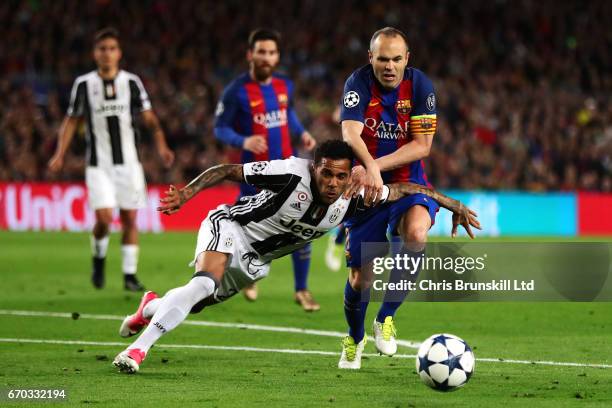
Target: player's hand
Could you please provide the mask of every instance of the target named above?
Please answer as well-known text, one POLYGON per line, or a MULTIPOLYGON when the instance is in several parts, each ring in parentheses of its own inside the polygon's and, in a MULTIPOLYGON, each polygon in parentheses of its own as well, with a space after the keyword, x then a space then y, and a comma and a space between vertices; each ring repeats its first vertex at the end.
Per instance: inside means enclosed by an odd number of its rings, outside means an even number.
POLYGON ((349 186, 344 194, 344 198, 354 197, 358 195, 363 188, 364 192, 364 202, 366 206, 371 206, 377 204, 380 200, 382 196, 382 188, 383 184, 378 165, 374 164, 371 169, 366 170, 363 166, 360 165, 353 167, 351 174, 351 178, 349 186))
POLYGON ((309 132, 304 132, 301 139, 304 147, 307 151, 310 151, 314 149, 317 143, 316 141, 309 132))
POLYGON ((173 151, 166 146, 162 146, 157 149, 162 160, 163 164, 165 168, 168 168, 173 164, 175 156, 173 151))
POLYGON ((64 155, 54 154, 50 160, 49 159, 48 166, 49 170, 54 173, 60 171, 63 166, 64 159, 63 156, 64 155))
POLYGON ((360 165, 357 165, 352 168, 349 184, 343 196, 346 199, 357 196, 357 195, 362 188, 365 183, 366 175, 366 171, 364 167, 360 165))
POLYGON ((174 185, 170 185, 169 189, 165 193, 165 197, 161 198, 160 201, 161 205, 156 209, 164 214, 169 215, 176 213, 187 200, 191 195, 191 189, 186 188, 182 190, 178 190, 174 185))
POLYGON ((268 149, 267 141, 265 137, 261 135, 254 135, 246 138, 243 145, 243 149, 257 154, 265 153, 268 149))
POLYGON ((460 204, 459 210, 453 213, 452 220, 452 230, 451 235, 453 238, 457 236, 457 230, 459 225, 463 226, 466 231, 472 240, 475 237, 471 229, 471 226, 480 230, 482 230, 480 223, 476 218, 477 217, 477 213, 464 205, 460 204))
POLYGON ((377 204, 382 198, 383 182, 378 165, 375 163, 367 169, 366 174, 364 186, 364 202, 366 206, 372 206, 377 204))
POLYGON ((374 205, 378 204, 378 203, 382 197, 382 185, 383 187, 382 177, 380 174, 380 170, 377 164, 374 164, 367 169, 366 174, 366 181, 364 185, 365 191, 364 190, 363 200, 368 207, 374 205))

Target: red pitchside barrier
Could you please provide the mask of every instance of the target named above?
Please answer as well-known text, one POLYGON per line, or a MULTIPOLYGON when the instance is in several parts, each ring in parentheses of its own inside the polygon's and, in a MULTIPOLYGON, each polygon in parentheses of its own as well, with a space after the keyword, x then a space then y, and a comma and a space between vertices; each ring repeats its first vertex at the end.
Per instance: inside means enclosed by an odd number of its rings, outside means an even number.
POLYGON ((582 192, 578 194, 578 235, 612 235, 612 194, 598 193, 590 193, 582 192))
MULTIPOLYGON (((95 218, 87 203, 87 194, 85 186, 81 183, 0 183, 0 230, 21 231, 25 230, 72 231, 90 231, 95 218)), ((191 231, 196 230, 209 211, 224 203, 234 203, 239 193, 238 186, 233 184, 227 184, 204 191, 187 203, 179 213, 171 216, 165 216, 156 211, 159 201, 167 187, 160 185, 149 186, 147 207, 138 212, 138 226, 140 230, 158 232, 166 230, 191 231)), ((577 219, 577 235, 612 235, 612 193, 575 193, 576 205, 571 211, 577 211, 576 218, 573 213, 568 219, 577 219)), ((118 230, 120 225, 116 214, 113 226, 113 230, 118 230)), ((499 231, 502 236, 505 231, 499 231)))
MULTIPOLYGON (((19 231, 27 230, 70 231, 90 231, 94 221, 94 216, 87 204, 87 193, 84 184, 60 183, 49 184, 45 183, 0 183, 0 229, 19 231)), ((209 211, 224 203, 233 203, 240 192, 237 185, 225 185, 206 190, 188 202, 178 213, 168 217, 156 211, 159 201, 168 186, 153 185, 148 187, 147 207, 138 212, 138 226, 141 231, 186 230, 196 230, 209 211)), ((117 213, 113 225, 114 230, 119 228, 117 213)))
MULTIPOLYGON (((160 214, 164 230, 197 230, 209 211, 215 208, 221 204, 233 204, 236 200, 239 194, 239 189, 237 185, 229 185, 220 186, 205 190, 193 198, 184 205, 178 213, 169 216, 160 214)), ((161 197, 167 187, 158 186, 161 197)))

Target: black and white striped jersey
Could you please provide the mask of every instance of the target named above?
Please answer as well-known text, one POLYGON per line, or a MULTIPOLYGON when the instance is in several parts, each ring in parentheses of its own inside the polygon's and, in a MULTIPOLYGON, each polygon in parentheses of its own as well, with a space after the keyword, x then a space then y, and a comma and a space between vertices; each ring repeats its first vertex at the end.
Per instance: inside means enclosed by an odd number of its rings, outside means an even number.
POLYGON ((135 163, 139 162, 136 144, 138 135, 135 119, 138 113, 151 109, 151 104, 146 91, 139 77, 121 69, 113 80, 103 80, 96 71, 80 76, 74 82, 67 114, 73 117, 85 117, 87 131, 87 166, 109 166, 135 163))
MULTIPOLYGON (((242 198, 228 209, 231 219, 241 225, 247 242, 259 254, 261 259, 267 262, 290 253, 321 236, 364 208, 362 196, 351 199, 340 198, 329 206, 318 200, 316 184, 311 173, 311 161, 294 157, 283 160, 262 161, 244 164, 243 169, 245 181, 261 190, 258 194, 242 198)), ((385 186, 383 196, 383 202, 387 200, 389 189, 385 186)))

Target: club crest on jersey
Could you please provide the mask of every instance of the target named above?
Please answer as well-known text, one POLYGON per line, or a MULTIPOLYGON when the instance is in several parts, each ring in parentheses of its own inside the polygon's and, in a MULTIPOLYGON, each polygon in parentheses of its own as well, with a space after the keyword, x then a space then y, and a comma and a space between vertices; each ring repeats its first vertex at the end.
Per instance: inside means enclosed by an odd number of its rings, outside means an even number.
POLYGON ((329 223, 333 224, 334 223, 336 222, 340 215, 343 209, 342 207, 337 207, 333 209, 332 213, 329 218, 329 223))
POLYGON ((360 100, 360 98, 356 91, 350 91, 345 94, 343 102, 345 107, 348 108, 352 108, 358 105, 360 100))
POLYGON ((287 104, 288 100, 288 95, 283 93, 278 95, 278 103, 281 104, 287 104))
POLYGON ((225 247, 227 248, 231 248, 233 244, 233 240, 232 237, 227 237, 225 241, 225 247))
POLYGON ((303 201, 307 201, 308 199, 308 195, 304 192, 298 192, 297 196, 298 200, 303 201))
POLYGON ((265 170, 268 165, 268 162, 266 161, 261 161, 253 163, 251 168, 254 174, 260 174, 265 170))
POLYGON ((409 114, 411 110, 411 102, 408 98, 408 100, 398 100, 396 103, 396 109, 399 114, 409 114))

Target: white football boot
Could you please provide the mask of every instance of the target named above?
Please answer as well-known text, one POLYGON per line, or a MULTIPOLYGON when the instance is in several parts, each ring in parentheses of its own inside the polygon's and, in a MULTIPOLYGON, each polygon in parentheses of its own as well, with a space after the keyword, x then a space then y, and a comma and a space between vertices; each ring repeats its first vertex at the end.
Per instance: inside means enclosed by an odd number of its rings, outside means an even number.
POLYGON ((357 344, 355 344, 354 339, 350 336, 346 336, 342 341, 342 353, 338 364, 338 368, 343 369, 361 369, 361 361, 362 355, 365 345, 367 341, 367 335, 357 344))
POLYGON ((340 244, 336 244, 335 240, 336 240, 335 236, 329 234, 328 242, 325 254, 325 261, 326 265, 331 271, 336 272, 340 270, 342 266, 342 258, 344 254, 344 245, 340 244))
POLYGON ((373 330, 375 341, 375 347, 381 355, 393 356, 397 352, 396 333, 395 325, 391 316, 386 316, 384 323, 379 323, 375 318, 373 325, 373 330))

